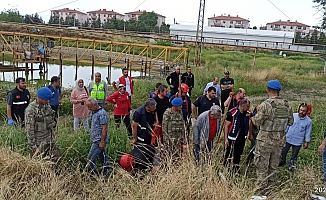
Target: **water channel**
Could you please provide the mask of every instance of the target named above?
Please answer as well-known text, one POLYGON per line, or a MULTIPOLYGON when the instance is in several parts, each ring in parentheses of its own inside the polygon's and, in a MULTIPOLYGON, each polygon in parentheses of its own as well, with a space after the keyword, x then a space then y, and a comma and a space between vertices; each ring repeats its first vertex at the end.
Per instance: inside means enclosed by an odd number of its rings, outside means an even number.
MULTIPOLYGON (((63 65, 62 76, 62 86, 66 88, 73 88, 75 85, 75 73, 76 67, 73 65, 63 65)), ((79 66, 77 72, 77 79, 83 79, 85 84, 88 85, 91 81, 92 67, 87 65, 83 66, 79 66)), ((21 72, 8 72, 0 73, 0 80, 11 81, 9 82, 14 82, 14 78, 21 77, 25 77, 25 71, 19 71, 21 72), (3 76, 4 73, 4 78, 3 76), (18 77, 17 74, 18 73, 18 77)), ((60 66, 56 64, 48 64, 48 72, 45 79, 50 80, 52 76, 59 76, 60 66)), ((121 68, 117 68, 111 67, 111 75, 110 80, 113 81, 117 80, 122 74, 121 68)), ((108 67, 101 67, 95 66, 94 69, 95 72, 100 72, 102 76, 102 80, 106 81, 106 77, 108 76, 108 67)), ((29 71, 28 77, 30 81, 31 77, 31 73, 33 73, 33 79, 40 79, 39 70, 35 70, 33 72, 29 71)), ((141 76, 141 72, 137 71, 131 71, 131 77, 141 76)), ((34 69, 38 69, 39 65, 34 63, 34 69)), ((26 64, 20 63, 17 65, 21 67, 26 64)), ((10 62, 6 62, 3 64, 7 65, 11 64, 10 62)))

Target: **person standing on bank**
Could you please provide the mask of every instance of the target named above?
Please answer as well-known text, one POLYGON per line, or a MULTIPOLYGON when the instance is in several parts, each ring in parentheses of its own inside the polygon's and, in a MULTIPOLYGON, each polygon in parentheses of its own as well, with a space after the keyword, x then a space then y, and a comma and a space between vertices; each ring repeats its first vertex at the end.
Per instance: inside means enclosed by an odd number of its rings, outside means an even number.
POLYGON ((60 77, 56 76, 53 76, 51 79, 51 84, 47 86, 51 90, 52 94, 52 98, 49 103, 51 107, 55 112, 55 120, 57 123, 58 113, 58 108, 59 106, 62 102, 62 94, 60 85, 61 85, 60 81, 60 77))
POLYGON ((131 76, 128 76, 128 70, 127 68, 123 68, 122 70, 123 76, 122 76, 117 80, 112 83, 113 88, 114 86, 115 91, 118 91, 118 89, 116 85, 122 84, 124 85, 129 96, 129 100, 131 104, 131 98, 134 93, 134 82, 131 76))
POLYGON ((42 157, 49 157, 51 161, 56 162, 58 161, 60 154, 59 149, 55 143, 54 132, 56 124, 55 119, 55 112, 48 104, 52 98, 52 93, 50 89, 46 87, 41 87, 37 92, 37 98, 26 108, 25 113, 25 130, 31 151, 31 156, 38 155, 42 157))
POLYGON ((175 68, 175 72, 171 73, 166 79, 167 82, 170 87, 170 96, 171 96, 175 95, 178 91, 179 85, 180 85, 181 77, 180 70, 180 66, 176 66, 175 68))
POLYGON ((95 81, 90 82, 89 85, 88 89, 91 97, 97 100, 98 105, 103 108, 106 102, 106 98, 108 95, 108 89, 107 85, 105 81, 101 80, 101 73, 97 72, 95 74, 95 81))
POLYGON ((204 112, 200 114, 194 126, 193 143, 194 141, 194 155, 196 163, 197 164, 199 163, 200 159, 200 153, 205 158, 209 160, 211 151, 213 146, 213 142, 219 130, 220 126, 221 108, 217 105, 213 105, 209 110, 204 112))
POLYGON ((114 104, 114 118, 117 129, 118 127, 119 129, 121 122, 122 119, 128 131, 128 136, 131 137, 132 137, 132 130, 130 120, 130 110, 132 109, 131 106, 128 92, 126 92, 126 89, 124 85, 123 84, 119 84, 118 89, 118 91, 109 96, 106 100, 112 104, 114 104))
POLYGON ((89 97, 89 93, 87 89, 84 85, 84 83, 83 79, 79 79, 76 84, 76 86, 72 91, 70 98, 70 101, 73 105, 74 126, 74 131, 77 131, 79 126, 80 120, 82 120, 85 132, 86 130, 87 132, 89 128, 88 121, 89 111, 87 106, 86 105, 86 101, 89 97))
POLYGON ((308 148, 308 145, 310 141, 312 130, 312 120, 307 115, 308 107, 306 103, 302 103, 299 107, 298 113, 293 113, 294 121, 293 125, 288 127, 286 131, 286 143, 282 150, 281 159, 279 165, 280 166, 282 166, 286 164, 286 156, 290 148, 292 147, 292 155, 289 164, 289 171, 293 171, 294 168, 296 163, 297 159, 301 146, 303 146, 304 149, 308 148))
POLYGON ((24 113, 30 102, 30 94, 28 90, 26 89, 26 85, 25 78, 20 77, 16 79, 16 88, 7 93, 7 111, 8 125, 13 125, 17 123, 22 127, 24 127, 25 119, 24 113))
POLYGON ((191 92, 194 87, 194 75, 191 71, 191 67, 187 67, 187 72, 183 73, 181 79, 182 83, 184 83, 188 86, 189 90, 188 93, 191 98, 191 92))
POLYGON ((108 116, 106 112, 103 108, 98 105, 97 100, 91 97, 92 98, 87 99, 86 104, 89 110, 92 111, 91 128, 90 138, 92 143, 91 149, 90 149, 88 157, 88 166, 89 172, 93 175, 98 174, 98 173, 95 168, 96 166, 96 160, 98 157, 102 164, 103 169, 102 172, 103 175, 106 176, 109 174, 109 163, 108 156, 106 150, 106 145, 108 141, 108 125, 109 121, 108 116))
POLYGON ((193 104, 192 107, 195 119, 202 113, 210 109, 213 105, 218 105, 219 107, 219 101, 216 97, 216 91, 215 87, 209 87, 206 95, 203 95, 197 98, 193 104), (198 106, 198 110, 197 112, 197 108, 198 106))
POLYGON ((273 183, 278 165, 279 165, 280 157, 283 147, 285 143, 285 131, 287 127, 292 125, 294 121, 293 117, 293 113, 291 108, 286 100, 282 99, 279 95, 282 88, 281 83, 277 80, 270 80, 267 84, 267 89, 268 99, 261 103, 257 108, 257 114, 251 118, 252 123, 257 126, 259 126, 259 132, 256 139, 255 155, 254 162, 256 166, 257 179, 257 183, 256 183, 258 190, 261 190, 261 193, 267 193, 266 189, 269 185, 273 183))
POLYGON ((221 95, 221 106, 223 114, 225 108, 224 103, 227 99, 228 98, 230 93, 234 87, 234 81, 231 77, 230 79, 230 73, 229 71, 225 71, 224 74, 224 79, 223 77, 220 81, 220 85, 222 90, 221 95))

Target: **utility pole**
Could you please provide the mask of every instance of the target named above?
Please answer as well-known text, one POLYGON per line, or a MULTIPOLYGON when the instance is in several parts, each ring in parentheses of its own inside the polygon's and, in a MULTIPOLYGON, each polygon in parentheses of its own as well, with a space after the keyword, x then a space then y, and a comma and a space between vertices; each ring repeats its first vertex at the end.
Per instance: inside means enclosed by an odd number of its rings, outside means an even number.
POLYGON ((195 63, 196 67, 200 67, 201 63, 201 56, 203 41, 203 32, 204 20, 205 4, 205 0, 200 0, 199 12, 198 16, 197 29, 196 35, 195 52, 195 63))

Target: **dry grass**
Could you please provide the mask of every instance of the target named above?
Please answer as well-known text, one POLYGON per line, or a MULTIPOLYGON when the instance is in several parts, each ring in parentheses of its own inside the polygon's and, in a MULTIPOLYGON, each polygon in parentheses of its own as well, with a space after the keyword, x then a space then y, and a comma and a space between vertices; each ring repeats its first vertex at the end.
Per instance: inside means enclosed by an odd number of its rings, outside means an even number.
MULTIPOLYGON (((51 164, 45 161, 32 159, 22 156, 7 149, 2 148, 0 151, 0 199, 110 199, 235 199, 233 200, 247 199, 254 194, 254 180, 242 177, 234 177, 227 175, 226 169, 220 169, 219 166, 207 165, 196 167, 193 163, 192 157, 186 156, 183 161, 174 166, 169 162, 163 167, 160 170, 146 176, 141 180, 133 177, 117 166, 109 179, 103 179, 91 180, 86 172, 78 166, 74 166, 74 169, 70 168, 63 170, 60 175, 56 175, 51 168, 51 164), (217 173, 222 170, 226 176, 226 181, 221 180, 217 173)), ((307 166, 299 171, 296 176, 291 178, 274 188, 275 192, 269 199, 306 199, 312 190, 317 174, 307 166)))
POLYGON ((268 70, 264 69, 255 70, 254 73, 251 71, 247 71, 245 77, 252 80, 259 81, 266 81, 274 79, 283 80, 285 75, 284 74, 281 69, 274 67, 268 70))

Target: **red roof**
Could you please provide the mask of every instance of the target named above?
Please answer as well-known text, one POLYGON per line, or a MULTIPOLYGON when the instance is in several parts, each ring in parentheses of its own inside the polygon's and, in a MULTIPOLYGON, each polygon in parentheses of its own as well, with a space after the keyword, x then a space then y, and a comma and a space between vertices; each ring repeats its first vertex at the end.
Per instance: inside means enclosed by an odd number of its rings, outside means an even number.
MULTIPOLYGON (((140 15, 148 12, 145 10, 142 11, 138 10, 140 11, 135 11, 126 13, 124 14, 129 14, 140 15)), ((159 14, 154 12, 155 11, 151 11, 154 13, 158 16, 160 17, 164 17, 165 19, 165 16, 159 14)))
POLYGON ((102 9, 99 9, 99 10, 86 12, 89 13, 104 14, 119 15, 123 16, 123 15, 119 13, 112 10, 108 11, 110 10, 102 9))
POLYGON ((265 24, 268 25, 281 25, 296 26, 301 26, 310 27, 310 26, 296 21, 294 22, 288 21, 290 20, 286 21, 282 21, 280 20, 278 21, 265 24))
POLYGON ((74 13, 85 14, 87 14, 80 11, 73 9, 75 10, 72 10, 68 8, 62 8, 64 9, 55 10, 51 10, 51 12, 59 12, 74 13))
POLYGON ((251 22, 247 19, 246 19, 236 16, 237 17, 228 15, 226 16, 222 15, 220 16, 216 16, 208 18, 209 19, 215 20, 219 20, 234 21, 246 21, 251 22))

